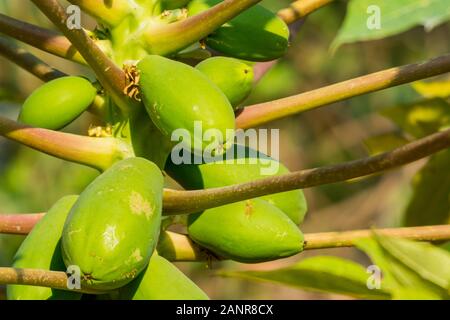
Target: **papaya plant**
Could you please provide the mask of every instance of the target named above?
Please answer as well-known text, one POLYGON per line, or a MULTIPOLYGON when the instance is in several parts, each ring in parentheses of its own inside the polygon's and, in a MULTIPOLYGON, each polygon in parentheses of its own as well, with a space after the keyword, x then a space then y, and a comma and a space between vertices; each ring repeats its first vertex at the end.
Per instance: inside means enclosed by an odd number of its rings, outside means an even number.
MULTIPOLYGON (((410 297, 405 278, 422 286, 427 297, 448 298, 449 272, 438 270, 439 261, 449 262, 447 253, 428 244, 418 244, 406 240, 436 241, 450 240, 450 225, 351 231, 336 233, 303 233, 301 229, 309 206, 303 189, 364 177, 402 166, 450 148, 450 130, 447 126, 429 125, 425 134, 402 140, 392 150, 345 163, 292 172, 260 143, 247 145, 239 140, 239 131, 257 128, 275 120, 358 96, 450 72, 450 54, 444 55, 427 61, 388 69, 292 96, 253 105, 245 105, 255 86, 267 69, 288 53, 299 22, 311 13, 333 2, 329 0, 294 1, 289 7, 276 12, 268 9, 261 0, 115 0, 108 4, 101 0, 69 0, 98 24, 93 31, 73 23, 69 12, 56 0, 31 0, 59 31, 30 24, 0 13, 0 54, 45 82, 24 100, 17 121, 0 116, 0 135, 48 155, 96 169, 99 174, 80 194, 64 196, 44 214, 0 214, 0 233, 27 235, 14 258, 13 266, 0 269, 0 284, 7 284, 7 298, 39 300, 55 299, 208 300, 208 295, 172 263, 181 261, 210 263, 223 260, 252 264, 287 258, 312 249, 356 246, 368 254, 387 275, 383 289, 375 293, 365 288, 364 270, 360 265, 336 258, 322 257, 303 261, 291 267, 269 272, 220 272, 225 276, 273 281, 302 288, 347 294, 358 297, 384 299, 410 297), (69 75, 55 68, 12 42, 11 38, 83 66, 91 71, 81 75, 69 75), (62 130, 86 112, 95 120, 86 134, 66 132, 62 130), (166 188, 167 176, 179 183, 180 189, 166 188), (433 261, 432 266, 418 257, 424 249, 433 261), (184 232, 175 231, 176 224, 182 224, 184 232), (399 277, 400 270, 409 276, 399 277)), ((363 37, 351 35, 353 18, 349 17, 334 46, 363 37)), ((447 95, 438 100, 448 107, 447 95)))

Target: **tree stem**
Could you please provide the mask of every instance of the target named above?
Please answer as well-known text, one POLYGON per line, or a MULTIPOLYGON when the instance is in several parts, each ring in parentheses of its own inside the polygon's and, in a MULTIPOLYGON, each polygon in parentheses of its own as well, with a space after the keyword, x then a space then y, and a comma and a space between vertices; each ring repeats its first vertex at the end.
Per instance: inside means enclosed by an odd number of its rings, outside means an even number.
POLYGON ((262 0, 226 0, 205 11, 175 23, 158 25, 150 24, 143 35, 148 51, 153 54, 164 55, 168 55, 179 51, 204 38, 222 25, 236 16, 245 10, 261 1, 262 0))
POLYGON ((335 0, 299 0, 294 2, 287 8, 278 11, 278 16, 282 19, 288 24, 292 23, 306 16, 324 6, 334 1, 335 0))
POLYGON ((2 14, 0 14, 0 32, 1 32, 13 38, 37 48, 60 57, 84 64, 86 63, 83 58, 66 37, 62 36, 60 33, 50 30, 12 18, 2 14))
POLYGON ((85 287, 80 290, 69 290, 67 284, 68 278, 65 272, 55 271, 51 271, 36 269, 4 268, 0 267, 0 285, 13 284, 20 284, 34 286, 50 287, 53 288, 63 290, 86 293, 99 293, 99 292, 85 287))
POLYGON ((114 162, 134 155, 130 146, 125 142, 115 138, 98 138, 82 136, 44 129, 26 126, 0 116, 0 135, 12 140, 20 143, 37 150, 62 159, 86 165, 94 168, 103 171, 110 167, 114 162))
POLYGON ((245 129, 255 127, 271 121, 340 101, 350 98, 415 81, 450 72, 450 53, 422 63, 412 64, 385 70, 349 80, 321 88, 296 95, 272 101, 253 105, 246 107, 242 113, 237 117, 237 127, 245 129))
POLYGON ((369 175, 398 167, 418 160, 450 147, 450 129, 427 136, 388 152, 374 156, 339 164, 294 172, 278 176, 274 176, 246 183, 217 188, 187 191, 165 190, 164 197, 164 214, 169 215, 198 212, 210 208, 271 194, 287 191, 312 187, 325 184, 340 182, 355 178, 369 175))
POLYGON ((0 55, 1 55, 12 61, 24 69, 28 71, 40 79, 46 82, 65 76, 66 74, 58 70, 51 67, 43 61, 38 58, 27 51, 21 48, 20 48, 10 41, 6 40, 4 37, 0 37, 0 55))
POLYGON ((126 80, 125 73, 110 60, 86 33, 83 29, 69 29, 67 25, 67 16, 63 7, 55 0, 32 0, 33 2, 73 44, 75 48, 79 51, 85 60, 94 71, 99 81, 102 85, 111 95, 117 105, 127 114, 135 103, 122 92, 126 85, 126 80))

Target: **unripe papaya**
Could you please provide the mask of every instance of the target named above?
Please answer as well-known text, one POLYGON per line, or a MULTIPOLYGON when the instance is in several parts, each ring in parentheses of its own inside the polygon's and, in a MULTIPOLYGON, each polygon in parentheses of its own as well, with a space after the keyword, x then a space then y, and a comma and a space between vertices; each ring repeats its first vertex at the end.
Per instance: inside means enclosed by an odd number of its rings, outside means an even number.
MULTIPOLYGON (((205 41, 208 46, 231 57, 254 61, 267 61, 279 58, 285 54, 287 50, 289 42, 289 30, 287 24, 274 13, 260 5, 254 5, 237 16, 206 37, 205 41)), ((195 15, 208 9, 221 2, 221 0, 193 0, 188 4, 189 15, 195 15)))
POLYGON ((147 268, 147 269, 140 274, 139 277, 120 289, 120 299, 127 300, 209 300, 208 296, 193 282, 171 263, 164 258, 154 253, 147 268))
POLYGON ((266 201, 259 199, 252 199, 206 210, 201 213, 193 214, 188 217, 188 234, 196 242, 221 257, 244 263, 253 263, 269 261, 290 256, 303 251, 303 235, 299 228, 279 209, 266 201))
MULTIPOLYGON (((254 150, 240 145, 235 145, 227 151, 234 152, 233 157, 227 158, 227 154, 223 154, 223 159, 229 159, 232 161, 207 161, 199 165, 193 164, 185 164, 175 165, 169 157, 165 168, 169 175, 187 189, 199 189, 220 187, 252 181, 265 178, 276 175, 281 175, 289 173, 289 170, 280 162, 254 150)), ((274 205, 280 209, 296 224, 300 224, 303 220, 307 211, 307 202, 302 190, 294 190, 286 192, 272 194, 261 197, 263 199, 274 205)))
POLYGON ((188 131, 190 148, 196 152, 202 152, 210 143, 204 142, 202 134, 198 134, 198 125, 201 125, 200 129, 204 132, 210 129, 222 136, 215 139, 219 147, 226 143, 226 129, 235 129, 235 121, 233 109, 226 97, 207 77, 198 70, 188 65, 159 56, 151 55, 140 61, 137 67, 140 72, 140 86, 144 104, 153 122, 164 135, 170 138, 174 131, 182 129, 188 131))
POLYGON ((201 62, 195 67, 209 78, 213 83, 217 85, 226 96, 234 108, 238 107, 241 102, 251 93, 254 77, 253 68, 247 64, 237 59, 225 57, 212 57, 201 62))
MULTIPOLYGON (((14 258, 13 268, 23 268, 40 269, 56 271, 67 271, 61 255, 60 240, 65 221, 71 208, 77 199, 77 196, 66 196, 55 203, 45 216, 38 222, 22 243, 14 258)), ((81 298, 81 294, 77 293, 44 287, 17 285, 7 285, 7 300, 65 300, 67 299, 76 300, 81 298)))
POLYGON ((27 98, 22 107, 19 117, 19 121, 25 124, 37 127, 55 130, 61 129, 79 117, 90 105, 94 101, 97 90, 89 81, 80 77, 68 76, 53 80, 43 85, 37 89, 27 98))
POLYGON ((80 268, 82 279, 86 285, 95 289, 106 290, 118 288, 133 280, 146 266, 154 250, 159 234, 161 221, 163 181, 162 173, 156 165, 144 158, 129 158, 116 163, 91 183, 82 193, 73 207, 65 224, 62 239, 62 248, 63 258, 66 266, 76 265, 80 268))
POLYGON ((176 9, 185 7, 190 1, 191 0, 161 0, 161 5, 163 9, 168 10, 176 9))

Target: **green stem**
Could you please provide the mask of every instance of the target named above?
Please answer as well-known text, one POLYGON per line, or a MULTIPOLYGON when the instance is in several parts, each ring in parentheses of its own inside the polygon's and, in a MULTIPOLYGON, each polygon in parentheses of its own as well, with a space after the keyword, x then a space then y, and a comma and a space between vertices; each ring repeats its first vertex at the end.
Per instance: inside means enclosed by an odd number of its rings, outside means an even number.
MULTIPOLYGON (((336 232, 314 233, 306 233, 304 236, 304 250, 311 250, 329 248, 349 247, 354 246, 355 242, 361 239, 372 237, 374 230, 378 234, 418 241, 441 241, 450 240, 450 225, 433 225, 431 226, 412 227, 357 230, 336 232)), ((207 261, 213 259, 218 259, 209 252, 196 244, 186 235, 181 234, 168 231, 164 231, 160 237, 157 249, 158 253, 170 261, 182 261, 186 262, 193 261, 207 261)), ((39 216, 40 219, 44 214, 35 215, 31 214, 22 214, 8 215, 0 214, 0 233, 25 235, 29 233, 33 226, 30 221, 34 219, 34 225, 38 220, 32 216, 39 216)))
POLYGON ((392 228, 348 231, 305 234, 305 250, 329 248, 348 247, 354 246, 354 245, 358 240, 372 237, 374 232, 381 235, 395 237, 417 241, 430 241, 428 242, 450 240, 450 225, 433 225, 431 226, 392 228))
POLYGON ((201 13, 181 21, 169 24, 158 24, 150 23, 142 35, 147 51, 153 54, 164 55, 169 55, 175 53, 204 38, 222 25, 236 16, 245 10, 261 1, 262 0, 225 0, 215 6, 201 13))
POLYGON ((6 40, 4 37, 0 36, 0 54, 21 67, 34 75, 43 81, 47 82, 58 78, 66 76, 66 74, 58 70, 51 67, 43 61, 38 58, 24 49, 20 48, 10 41, 6 40))
POLYGON ((62 159, 82 164, 104 171, 117 161, 134 155, 128 144, 116 138, 97 138, 81 136, 44 129, 29 127, 0 116, 0 135, 17 142, 37 150, 62 159))
POLYGON ((128 113, 137 105, 123 93, 126 83, 125 73, 110 60, 86 33, 83 29, 69 29, 66 24, 67 16, 63 7, 55 0, 32 0, 34 4, 38 7, 73 44, 96 74, 97 77, 102 86, 110 93, 114 101, 124 113, 128 113))
POLYGON ((298 171, 287 174, 265 178, 247 183, 218 188, 188 191, 165 190, 164 197, 164 214, 169 215, 197 212, 214 207, 276 193, 334 183, 369 175, 398 167, 418 160, 450 147, 450 129, 420 139, 388 152, 382 154, 336 165, 298 171))
POLYGON ((292 23, 304 17, 326 5, 334 1, 335 0, 300 0, 294 2, 287 8, 278 11, 278 16, 282 19, 288 24, 292 23))
POLYGON ((246 107, 242 113, 237 118, 236 122, 238 128, 252 128, 269 122, 278 119, 310 110, 350 98, 423 79, 450 72, 450 53, 422 63, 406 65, 405 66, 393 68, 370 74, 335 84, 304 93, 272 101, 258 104, 246 107))
POLYGON ((85 61, 79 53, 68 40, 68 39, 57 32, 50 30, 18 20, 14 19, 0 13, 0 32, 20 41, 44 51, 69 60, 80 63, 85 64, 85 61))
POLYGON ((83 11, 87 13, 102 23, 111 26, 115 26, 119 24, 125 17, 133 12, 133 10, 137 10, 138 8, 134 8, 129 1, 125 0, 116 0, 112 1, 98 0, 67 0, 71 3, 80 7, 83 11))
POLYGON ((50 287, 56 289, 78 292, 83 293, 91 293, 96 294, 100 293, 87 287, 83 287, 79 290, 70 290, 67 285, 68 281, 68 277, 65 272, 41 270, 39 269, 30 269, 8 268, 0 268, 0 285, 14 284, 18 284, 34 286, 50 287))

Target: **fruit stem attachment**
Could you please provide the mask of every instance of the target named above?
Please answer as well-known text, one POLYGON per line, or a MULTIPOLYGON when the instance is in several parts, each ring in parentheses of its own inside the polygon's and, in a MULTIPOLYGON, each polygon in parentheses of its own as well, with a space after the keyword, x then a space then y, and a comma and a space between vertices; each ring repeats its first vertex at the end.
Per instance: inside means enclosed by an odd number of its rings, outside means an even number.
POLYGON ((222 25, 247 9, 261 1, 262 0, 226 0, 205 11, 180 21, 168 24, 163 24, 157 25, 150 23, 142 35, 142 39, 146 45, 146 48, 149 53, 161 55, 169 55, 177 52, 202 39, 217 29, 222 25))
POLYGON ((80 7, 83 11, 87 13, 98 21, 106 25, 112 26, 116 26, 128 15, 133 11, 133 7, 131 6, 130 1, 124 0, 105 1, 103 0, 67 0, 71 3, 80 7))
POLYGON ((237 127, 243 129, 255 127, 278 119, 317 108, 350 98, 423 79, 450 72, 450 53, 424 62, 397 67, 366 75, 296 95, 263 103, 253 105, 246 107, 242 113, 237 117, 237 127))
POLYGON ((126 83, 125 73, 110 60, 87 34, 83 29, 71 29, 67 26, 66 22, 68 18, 63 7, 55 0, 32 0, 33 2, 73 44, 94 71, 100 83, 111 95, 114 101, 123 112, 127 114, 132 110, 135 103, 123 93, 126 83))
POLYGON ((86 63, 83 58, 66 37, 62 36, 60 33, 31 24, 0 14, 0 32, 20 41, 39 49, 54 55, 83 64, 86 63))
POLYGON ((110 167, 115 162, 125 158, 134 156, 130 146, 123 141, 115 138, 98 138, 88 137, 54 131, 45 129, 29 127, 0 116, 0 135, 47 154, 66 160, 82 164, 103 171, 110 167))
POLYGON ((450 147, 450 129, 430 135, 385 153, 335 165, 303 170, 282 175, 270 177, 246 183, 217 188, 187 191, 165 190, 164 196, 163 209, 165 215, 172 215, 197 212, 214 207, 276 193, 345 181, 351 179, 370 175, 401 166, 423 158, 450 147))

